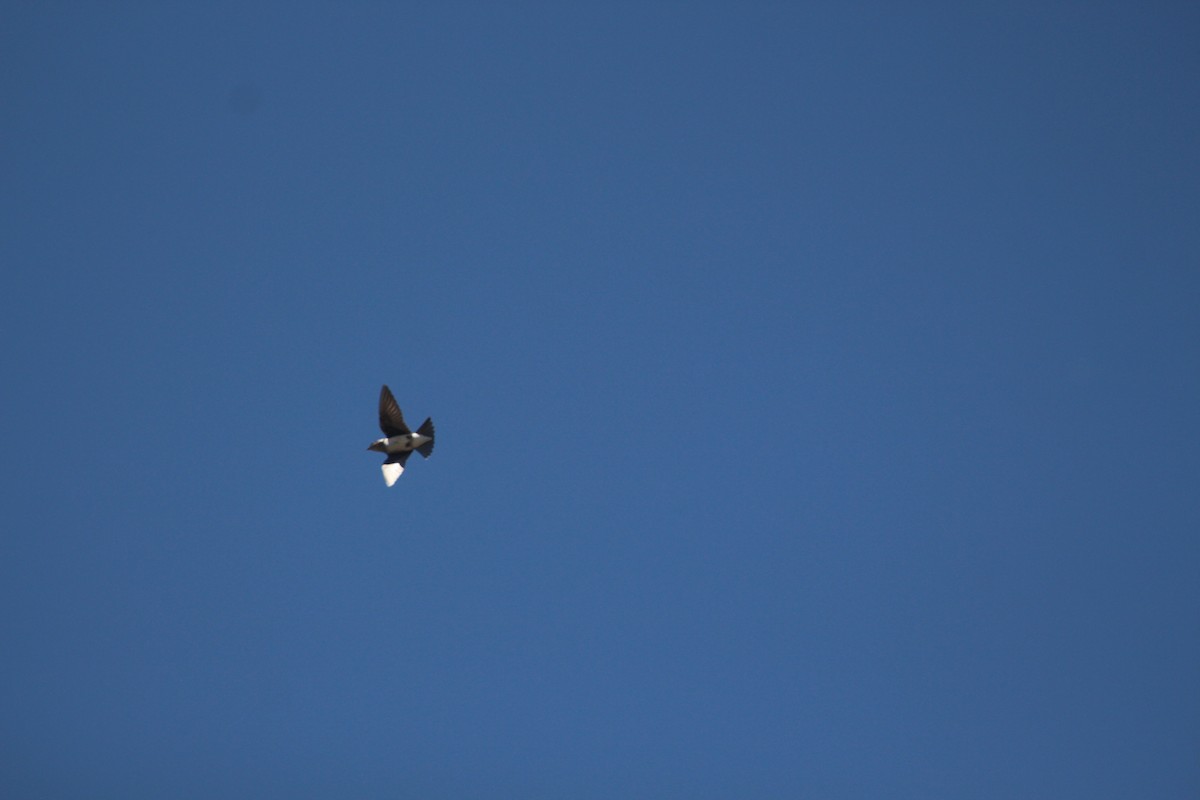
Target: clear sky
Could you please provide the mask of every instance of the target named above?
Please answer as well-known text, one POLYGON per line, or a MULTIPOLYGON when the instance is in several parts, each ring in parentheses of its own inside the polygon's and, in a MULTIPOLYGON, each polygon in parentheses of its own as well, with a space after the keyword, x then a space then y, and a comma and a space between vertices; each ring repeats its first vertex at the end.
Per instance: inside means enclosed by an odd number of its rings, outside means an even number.
POLYGON ((1197 798, 1200 785, 1200 11, 1194 3, 145 3, 15 3, 0 29, 0 297, 5 531, 0 536, 0 794, 10 798, 1197 798), (389 383, 411 423, 434 417, 438 449, 386 489, 372 442, 380 384, 389 383))

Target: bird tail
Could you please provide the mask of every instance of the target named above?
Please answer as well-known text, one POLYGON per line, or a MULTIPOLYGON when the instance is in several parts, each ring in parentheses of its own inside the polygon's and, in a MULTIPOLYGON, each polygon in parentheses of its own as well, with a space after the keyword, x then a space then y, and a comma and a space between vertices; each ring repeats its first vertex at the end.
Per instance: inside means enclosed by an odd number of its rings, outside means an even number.
POLYGON ((434 445, 435 429, 431 418, 427 418, 417 431, 418 434, 428 437, 429 441, 416 448, 423 457, 428 458, 433 451, 434 445))

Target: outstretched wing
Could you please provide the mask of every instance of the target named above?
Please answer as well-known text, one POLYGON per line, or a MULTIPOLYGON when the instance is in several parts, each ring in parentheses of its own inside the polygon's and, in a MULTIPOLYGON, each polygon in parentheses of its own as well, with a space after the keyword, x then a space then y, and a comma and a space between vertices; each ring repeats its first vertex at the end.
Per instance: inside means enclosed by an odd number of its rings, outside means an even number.
POLYGON ((401 475, 404 470, 405 464, 412 451, 406 451, 391 455, 383 464, 381 468, 387 486, 391 487, 401 475))
POLYGON ((381 390, 379 406, 379 413, 380 427, 385 436, 389 437, 403 435, 411 432, 405 423, 400 409, 395 399, 387 385, 383 385, 381 390))

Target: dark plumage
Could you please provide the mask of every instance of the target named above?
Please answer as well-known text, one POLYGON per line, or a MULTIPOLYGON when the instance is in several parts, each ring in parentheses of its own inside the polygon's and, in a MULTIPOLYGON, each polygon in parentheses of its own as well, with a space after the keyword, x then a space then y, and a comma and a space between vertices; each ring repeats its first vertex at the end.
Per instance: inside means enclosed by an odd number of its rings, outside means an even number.
POLYGON ((435 431, 431 418, 427 418, 414 434, 405 423, 401 410, 387 385, 383 385, 380 393, 379 410, 379 422, 384 438, 375 441, 367 449, 384 453, 389 456, 384 462, 382 469, 386 484, 391 487, 403 471, 407 460, 414 450, 427 459, 433 451, 435 431))

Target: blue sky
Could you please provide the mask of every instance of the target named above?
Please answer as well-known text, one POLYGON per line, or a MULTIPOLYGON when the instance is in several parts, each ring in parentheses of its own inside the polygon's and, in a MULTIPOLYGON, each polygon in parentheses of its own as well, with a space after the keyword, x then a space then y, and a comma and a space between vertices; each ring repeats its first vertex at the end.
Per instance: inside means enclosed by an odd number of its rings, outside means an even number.
POLYGON ((1200 13, 1187 3, 1151 3, 699 3, 29 4, 9 11, 0 38, 0 171, 6 531, 0 539, 0 789, 20 798, 553 798, 1195 797, 1200 788, 1200 50, 1200 13), (438 422, 438 450, 386 490, 372 442, 379 384, 389 383, 410 420, 438 422))

